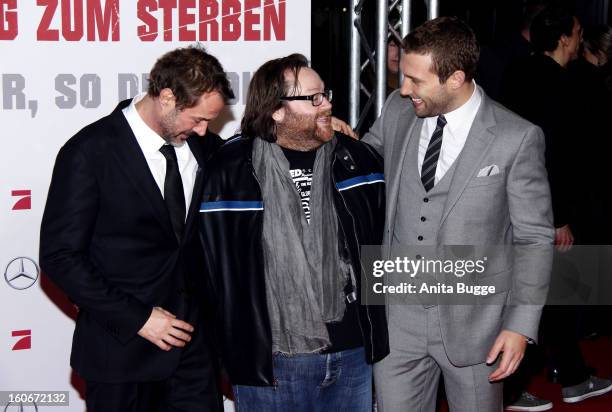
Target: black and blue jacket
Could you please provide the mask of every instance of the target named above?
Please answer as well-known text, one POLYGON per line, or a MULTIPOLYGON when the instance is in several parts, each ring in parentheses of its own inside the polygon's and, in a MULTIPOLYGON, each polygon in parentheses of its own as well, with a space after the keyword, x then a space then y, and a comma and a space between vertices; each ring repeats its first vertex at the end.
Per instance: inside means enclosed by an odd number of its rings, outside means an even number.
MULTIPOLYGON (((272 363, 272 340, 267 307, 262 241, 263 213, 265 206, 251 159, 253 140, 245 137, 236 137, 224 144, 210 161, 205 172, 203 195, 200 211, 200 232, 206 255, 207 271, 213 292, 214 339, 232 384, 260 386, 272 385, 274 381, 272 363)), ((384 224, 385 192, 382 158, 368 145, 336 133, 337 142, 332 166, 335 195, 334 199, 339 223, 339 250, 353 265, 356 274, 361 274, 360 245, 381 244, 384 224)), ((358 318, 368 363, 378 362, 389 353, 385 307, 360 305, 358 318)), ((361 278, 357 275, 355 289, 359 295, 361 278)))

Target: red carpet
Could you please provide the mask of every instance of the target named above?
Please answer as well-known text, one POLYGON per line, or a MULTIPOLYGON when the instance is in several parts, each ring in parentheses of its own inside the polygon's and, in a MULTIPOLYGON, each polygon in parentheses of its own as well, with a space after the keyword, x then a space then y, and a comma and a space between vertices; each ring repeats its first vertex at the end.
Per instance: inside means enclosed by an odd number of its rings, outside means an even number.
MULTIPOLYGON (((598 397, 591 398, 575 404, 568 404, 563 402, 561 398, 561 386, 557 384, 552 384, 546 380, 545 375, 541 375, 534 378, 529 387, 530 392, 536 396, 553 401, 554 406, 551 411, 558 412, 612 412, 612 392, 598 397)), ((587 364, 595 368, 598 376, 606 378, 612 377, 612 338, 606 337, 596 339, 582 342, 582 352, 587 364)))
MULTIPOLYGON (((550 410, 553 412, 612 412, 612 392, 598 397, 591 398, 575 404, 568 404, 563 402, 561 398, 561 386, 547 381, 543 371, 542 375, 534 377, 529 386, 529 391, 536 396, 553 401, 554 407, 550 410)), ((588 365, 597 369, 597 375, 601 377, 608 378, 612 378, 612 338, 608 337, 603 337, 592 340, 582 342, 583 355, 588 365)), ((448 408, 446 402, 442 402, 438 412, 448 412, 448 408)))

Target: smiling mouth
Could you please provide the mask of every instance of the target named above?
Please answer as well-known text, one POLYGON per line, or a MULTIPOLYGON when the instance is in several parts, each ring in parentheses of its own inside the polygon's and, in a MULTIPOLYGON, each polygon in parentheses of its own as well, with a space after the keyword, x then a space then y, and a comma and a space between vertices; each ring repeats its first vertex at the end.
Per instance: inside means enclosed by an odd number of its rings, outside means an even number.
POLYGON ((321 113, 320 113, 316 120, 318 124, 319 123, 327 124, 331 123, 331 120, 332 114, 331 110, 327 110, 321 113))
POLYGON ((331 124, 331 116, 322 116, 317 119, 317 123, 320 124, 327 126, 331 124))
POLYGON ((419 98, 410 97, 410 98, 414 105, 419 105, 423 103, 423 100, 419 98))

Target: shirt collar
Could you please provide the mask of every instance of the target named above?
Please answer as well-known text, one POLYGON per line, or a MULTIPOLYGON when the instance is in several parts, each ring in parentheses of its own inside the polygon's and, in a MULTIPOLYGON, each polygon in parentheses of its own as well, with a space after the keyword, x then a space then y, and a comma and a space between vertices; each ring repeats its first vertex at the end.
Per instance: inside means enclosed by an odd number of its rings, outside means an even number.
POLYGON ((447 122, 446 128, 455 136, 468 133, 471 126, 472 122, 476 115, 482 100, 482 95, 480 89, 473 80, 474 89, 470 98, 462 105, 456 109, 444 115, 447 122), (466 128, 469 130, 464 130, 466 128))
POLYGON ((145 92, 134 97, 129 106, 124 109, 124 114, 133 131, 136 138, 146 158, 154 157, 158 155, 162 156, 159 150, 166 142, 163 138, 149 127, 144 121, 138 112, 135 105, 147 94, 145 92))

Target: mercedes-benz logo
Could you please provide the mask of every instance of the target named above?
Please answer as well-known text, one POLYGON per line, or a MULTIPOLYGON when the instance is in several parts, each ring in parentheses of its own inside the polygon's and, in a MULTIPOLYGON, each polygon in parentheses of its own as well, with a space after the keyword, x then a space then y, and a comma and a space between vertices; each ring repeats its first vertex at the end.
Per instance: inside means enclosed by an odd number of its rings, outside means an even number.
POLYGON ((38 410, 37 406, 35 402, 32 402, 32 405, 25 405, 21 402, 18 404, 9 402, 5 408, 4 407, 4 412, 38 412, 38 410))
POLYGON ((6 281, 8 285, 17 290, 23 290, 29 288, 36 283, 40 273, 39 267, 35 261, 27 257, 18 257, 10 261, 5 270, 4 275, 6 281))

